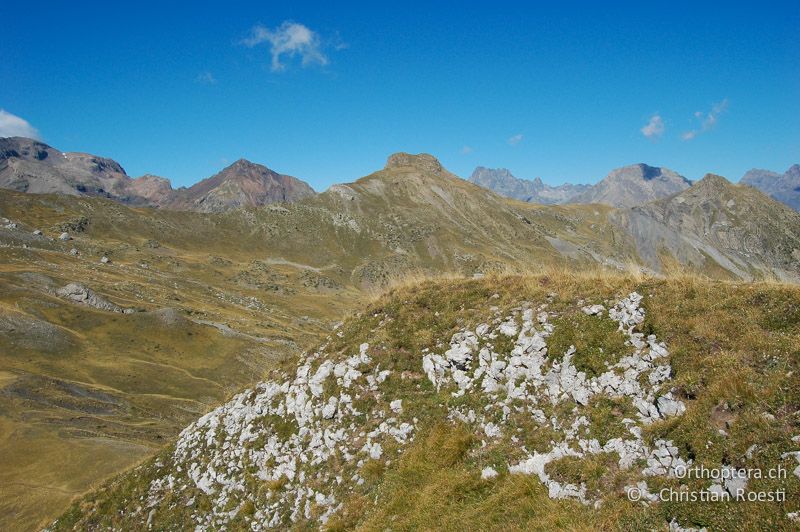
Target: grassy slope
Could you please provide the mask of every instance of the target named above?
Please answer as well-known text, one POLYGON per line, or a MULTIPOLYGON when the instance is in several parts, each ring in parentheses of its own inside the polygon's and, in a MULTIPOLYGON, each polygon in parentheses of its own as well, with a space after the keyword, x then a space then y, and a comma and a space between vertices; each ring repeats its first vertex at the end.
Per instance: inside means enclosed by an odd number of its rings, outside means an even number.
POLYGON ((290 264, 269 262, 270 256, 256 245, 199 215, 128 209, 107 201, 3 193, 0 197, 2 214, 24 224, 21 231, 3 233, 0 251, 0 485, 0 529, 32 529, 62 511, 72 499, 109 476, 127 468, 155 452, 197 416, 263 376, 276 361, 316 342, 362 295, 335 281, 336 272, 307 270, 290 264), (54 290, 74 281, 82 282, 117 304, 145 311, 126 316, 69 303, 53 295, 54 290), (75 239, 67 243, 31 237, 33 228, 43 228, 46 236, 57 237, 62 225, 85 217, 91 220, 84 232, 71 231, 75 239), (229 334, 193 320, 224 324, 243 335, 229 334), (98 263, 102 253, 113 258, 109 266, 98 263), (73 246, 81 251, 77 257, 65 253, 73 246), (157 249, 146 244, 149 239, 159 240, 157 249), (176 313, 161 313, 159 309, 174 308, 176 313))
MULTIPOLYGON (((765 469, 782 465, 789 470, 788 480, 750 480, 749 489, 787 489, 787 503, 667 503, 644 506, 628 502, 622 492, 626 474, 599 460, 571 463, 566 459, 548 465, 548 472, 558 478, 583 482, 604 496, 604 504, 598 511, 574 502, 550 500, 537 478, 503 473, 493 480, 480 480, 483 465, 514 460, 514 448, 506 439, 483 448, 473 433, 443 419, 444 406, 455 401, 446 390, 437 395, 423 378, 421 389, 398 384, 405 404, 420 416, 419 432, 412 446, 385 469, 371 463, 364 464, 365 487, 346 500, 344 508, 329 525, 332 529, 454 530, 607 529, 635 530, 664 528, 675 517, 682 526, 707 526, 711 530, 763 530, 792 529, 785 513, 798 510, 799 481, 791 472, 796 465, 794 458, 781 459, 781 453, 797 449, 790 439, 800 431, 797 367, 800 362, 800 289, 780 285, 713 282, 687 277, 662 280, 551 274, 542 276, 497 278, 475 281, 438 281, 397 289, 345 323, 342 336, 331 337, 328 352, 352 353, 361 342, 369 342, 376 360, 392 370, 419 369, 422 348, 441 350, 455 331, 484 321, 494 305, 505 311, 525 301, 543 302, 550 291, 559 295, 550 307, 577 326, 562 340, 584 345, 614 346, 613 330, 579 328, 581 300, 596 302, 617 298, 637 289, 643 295, 648 317, 641 328, 667 342, 679 397, 687 404, 686 414, 648 426, 645 439, 669 438, 696 463, 717 468, 721 463, 765 469), (744 455, 753 444, 759 445, 749 459, 744 455)), ((75 504, 59 522, 57 529, 95 529, 110 525, 125 528, 142 525, 125 517, 147 491, 153 465, 147 465, 118 478, 98 492, 75 504)), ((180 498, 175 505, 163 505, 156 515, 155 526, 177 528, 185 517, 180 498)), ((530 447, 535 448, 548 434, 532 422, 516 419, 530 447)), ((593 405, 590 410, 612 434, 614 420, 622 413, 607 405, 593 405)), ((677 480, 651 480, 651 486, 677 486, 677 480)), ((693 488, 707 487, 708 482, 694 482, 693 488)))

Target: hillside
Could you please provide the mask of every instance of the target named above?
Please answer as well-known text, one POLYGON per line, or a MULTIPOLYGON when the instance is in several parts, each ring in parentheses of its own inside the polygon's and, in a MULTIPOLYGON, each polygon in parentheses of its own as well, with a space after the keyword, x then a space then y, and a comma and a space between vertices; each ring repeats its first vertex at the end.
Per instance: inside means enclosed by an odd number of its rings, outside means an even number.
POLYGON ((645 164, 636 164, 617 169, 613 171, 601 181, 582 193, 574 197, 571 201, 577 203, 597 203, 609 205, 616 207, 634 207, 675 194, 689 187, 691 183, 688 179, 667 168, 652 167, 645 164))
POLYGON ((273 371, 268 380, 238 394, 185 429, 173 446, 76 503, 50 529, 54 530, 139 529, 244 529, 268 527, 307 529, 435 529, 528 530, 532 529, 633 530, 683 527, 760 530, 791 529, 799 509, 798 418, 797 346, 800 342, 800 293, 796 288, 774 285, 709 282, 690 277, 663 280, 550 274, 542 276, 430 282, 394 291, 354 316, 296 363, 273 371), (662 490, 734 493, 784 492, 786 502, 686 502, 657 500, 662 490), (728 482, 684 477, 684 467, 786 469, 786 479, 752 478, 728 482))
POLYGON ((615 215, 635 239, 639 256, 652 267, 657 268, 665 258, 706 271, 717 269, 717 273, 743 279, 757 278, 767 271, 781 279, 797 281, 800 256, 800 214, 750 187, 732 184, 722 177, 709 174, 690 188, 674 196, 627 211, 621 211, 615 215))
POLYGON ((599 205, 544 206, 509 200, 452 175, 431 155, 391 155, 385 168, 355 181, 293 203, 208 213, 132 207, 102 198, 0 191, 0 427, 0 528, 30 527, 61 512, 74 496, 150 455, 203 412, 262 379, 283 360, 294 361, 298 352, 319 342, 345 314, 362 307, 374 294, 402 278, 439 276, 480 277, 499 272, 539 272, 548 268, 671 271, 681 262, 711 278, 768 278, 798 274, 785 235, 797 234, 798 220, 775 208, 777 204, 749 187, 733 187, 735 195, 745 190, 748 200, 735 200, 742 213, 730 233, 753 246, 758 234, 767 241, 736 253, 736 270, 724 268, 734 242, 731 235, 702 242, 707 255, 694 253, 705 226, 687 221, 731 217, 729 202, 700 201, 679 226, 671 214, 664 223, 653 210, 619 210, 599 205), (649 261, 646 234, 640 227, 685 234, 649 261), (31 458, 69 456, 71 467, 51 468, 50 461, 31 458), (750 219, 777 232, 755 234, 750 219))
POLYGON ((483 167, 476 167, 468 181, 488 189, 502 196, 532 203, 551 204, 558 204, 569 203, 573 197, 588 189, 590 185, 581 185, 565 184, 554 187, 547 185, 538 177, 531 181, 515 177, 509 170, 503 168, 497 169, 491 169, 483 167))

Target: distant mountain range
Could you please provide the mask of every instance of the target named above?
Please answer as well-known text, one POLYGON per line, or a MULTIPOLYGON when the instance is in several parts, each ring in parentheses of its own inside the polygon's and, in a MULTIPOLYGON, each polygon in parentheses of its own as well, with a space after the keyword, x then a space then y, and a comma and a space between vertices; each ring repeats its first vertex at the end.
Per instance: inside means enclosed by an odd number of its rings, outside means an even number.
POLYGON ((565 184, 554 187, 547 185, 538 177, 532 181, 515 177, 509 170, 504 168, 492 169, 478 166, 473 172, 468 181, 493 191, 503 196, 532 203, 553 204, 569 203, 573 198, 589 189, 590 185, 581 185, 565 184))
MULTIPOLYGON (((173 189, 168 179, 149 174, 136 178, 130 177, 119 163, 111 159, 80 152, 62 152, 36 140, 20 137, 0 138, 0 188, 32 193, 51 193, 109 198, 127 205, 207 212, 219 212, 241 207, 254 207, 281 202, 294 202, 316 194, 306 182, 291 176, 278 173, 262 165, 241 159, 216 174, 189 187, 173 189)), ((473 172, 468 181, 508 198, 547 205, 574 203, 581 204, 603 204, 619 208, 638 206, 677 194, 691 186, 691 181, 670 169, 640 163, 615 169, 596 185, 578 184, 547 185, 538 177, 533 180, 517 178, 506 168, 491 169, 479 166, 473 172)), ((796 210, 800 210, 800 165, 795 164, 782 174, 768 170, 752 169, 743 176, 739 183, 754 187, 796 210)))
POLYGON ((217 212, 239 207, 252 207, 279 202, 289 202, 314 195, 313 189, 306 183, 296 178, 275 172, 261 165, 240 159, 217 174, 188 188, 173 189, 168 179, 151 175, 131 179, 117 161, 85 153, 61 152, 41 142, 21 137, 0 138, 0 187, 29 193, 57 193, 70 195, 106 197, 128 205, 157 207, 205 212, 217 212))
POLYGON ((532 203, 553 204, 578 203, 596 203, 619 207, 630 207, 663 198, 686 189, 692 184, 689 180, 669 169, 649 166, 645 164, 635 164, 614 170, 606 178, 594 185, 580 185, 567 184, 554 187, 546 185, 538 177, 533 181, 516 178, 506 169, 489 169, 482 167, 476 168, 469 180, 504 196, 532 203))
POLYGON ((754 187, 762 191, 777 200, 797 210, 800 210, 800 164, 794 164, 783 174, 767 170, 757 169, 753 169, 749 171, 741 178, 740 183, 754 187))

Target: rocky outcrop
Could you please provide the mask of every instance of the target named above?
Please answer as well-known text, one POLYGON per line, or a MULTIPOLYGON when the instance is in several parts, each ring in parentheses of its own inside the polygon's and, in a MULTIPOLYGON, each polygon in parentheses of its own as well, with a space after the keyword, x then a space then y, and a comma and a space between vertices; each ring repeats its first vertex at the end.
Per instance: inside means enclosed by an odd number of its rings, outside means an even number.
MULTIPOLYGON (((367 462, 389 464, 414 439, 419 427, 419 386, 386 368, 370 352, 370 344, 363 343, 357 353, 340 355, 321 351, 304 357, 288 380, 264 382, 241 393, 184 430, 168 460, 157 462, 145 504, 135 511, 144 517, 166 502, 193 505, 196 490, 212 501, 210 508, 192 513, 197 527, 202 529, 224 527, 246 506, 249 525, 255 528, 284 528, 307 520, 322 525, 341 508, 342 501, 365 483, 362 473, 367 462), (247 487, 254 481, 282 487, 273 496, 263 497, 247 487)), ((591 319, 612 320, 628 339, 628 350, 603 374, 589 378, 572 364, 573 346, 559 360, 548 354, 548 338, 556 331, 546 304, 535 307, 528 303, 493 321, 455 334, 441 354, 423 351, 419 367, 433 386, 428 393, 447 406, 449 420, 467 425, 484 443, 501 441, 520 412, 562 437, 546 453, 534 452, 520 462, 485 464, 479 475, 490 480, 502 472, 535 475, 546 485, 551 499, 574 498, 588 504, 596 497, 581 486, 552 480, 544 467, 550 462, 568 456, 582 458, 601 453, 616 455, 620 469, 631 470, 646 488, 647 477, 674 475, 675 470, 688 464, 671 441, 658 440, 651 446, 642 437, 642 427, 656 420, 684 413, 683 403, 672 394, 668 349, 654 337, 635 331, 645 318, 640 295, 634 292, 611 307, 606 318, 595 312, 591 319), (629 400, 637 413, 635 418, 623 419, 627 434, 601 443, 590 435, 591 423, 583 411, 595 395, 629 400), (504 338, 514 345, 509 351, 492 348, 504 338), (448 397, 465 398, 450 404, 448 397)))
POLYGON ((79 283, 71 283, 56 291, 56 295, 72 302, 88 306, 101 310, 120 313, 132 313, 134 309, 126 309, 110 302, 84 285, 79 283))

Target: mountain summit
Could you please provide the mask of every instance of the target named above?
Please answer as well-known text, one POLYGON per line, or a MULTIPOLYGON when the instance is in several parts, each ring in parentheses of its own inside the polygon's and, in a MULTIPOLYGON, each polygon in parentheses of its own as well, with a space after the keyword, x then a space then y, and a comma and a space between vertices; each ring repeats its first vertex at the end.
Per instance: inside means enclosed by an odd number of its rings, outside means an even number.
POLYGON ((443 170, 441 163, 432 155, 425 153, 415 155, 401 152, 390 155, 384 169, 389 170, 395 168, 412 167, 424 171, 436 174, 440 174, 443 170))
POLYGON ((313 189, 306 183, 291 176, 280 174, 262 165, 240 159, 217 174, 198 183, 187 189, 178 191, 175 200, 170 203, 171 208, 204 212, 219 212, 233 208, 262 206, 269 203, 294 201, 314 195, 313 189))
POLYGON ((598 203, 610 205, 616 207, 632 207, 672 195, 690 187, 692 182, 679 174, 667 168, 653 167, 643 163, 639 163, 613 170, 608 176, 585 192, 573 199, 578 203, 598 203))

